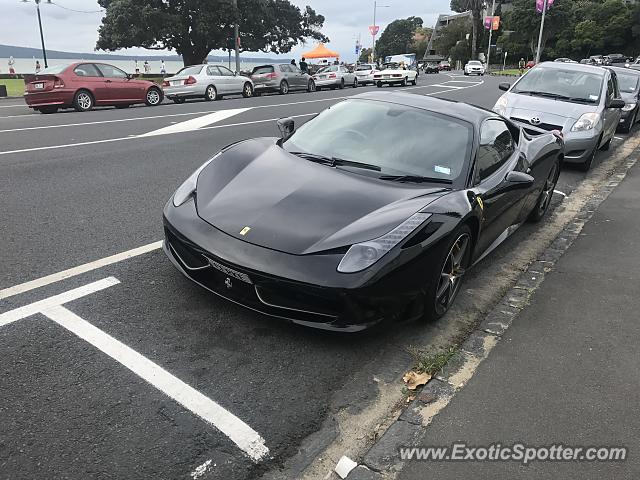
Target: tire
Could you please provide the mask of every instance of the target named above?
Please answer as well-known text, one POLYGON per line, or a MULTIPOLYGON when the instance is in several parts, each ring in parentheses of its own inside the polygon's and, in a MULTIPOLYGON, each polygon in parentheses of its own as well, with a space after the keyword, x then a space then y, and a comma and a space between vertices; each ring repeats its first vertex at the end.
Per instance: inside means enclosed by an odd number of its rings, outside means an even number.
POLYGON ((204 97, 206 101, 214 101, 218 100, 218 95, 216 87, 214 85, 210 85, 206 88, 204 97))
POLYGON ((431 272, 425 298, 424 311, 425 320, 435 320, 445 315, 452 305, 459 292, 465 270, 469 267, 473 242, 471 231, 467 225, 463 224, 456 228, 450 236, 442 257, 438 263, 435 272, 431 272), (458 273, 454 279, 445 279, 445 274, 449 271, 458 273), (455 265, 450 262, 452 255, 459 256, 459 261, 455 265), (464 245, 464 251, 457 250, 453 247, 464 245), (446 304, 443 305, 444 296, 448 293, 446 304))
POLYGON ((74 95, 73 105, 76 111, 81 112, 89 111, 93 108, 94 104, 94 100, 93 96, 89 91, 85 90, 80 90, 74 95))
POLYGON ((404 87, 407 86, 408 81, 408 77, 406 77, 400 82, 400 86, 404 87))
POLYGON ((378 88, 382 88, 383 85, 382 82, 381 83, 380 81, 376 83, 376 87, 378 88))
POLYGON ((125 109, 130 107, 130 104, 118 104, 120 105, 115 105, 115 108, 118 109, 125 109))
POLYGON ((248 82, 246 82, 243 87, 242 96, 245 98, 249 98, 253 96, 253 89, 252 85, 248 82))
POLYGON ((288 94, 289 92, 289 86, 287 82, 283 80, 280 84, 279 89, 279 94, 284 95, 288 94))
POLYGON ((317 90, 315 82, 313 80, 309 80, 307 87, 307 92, 311 93, 316 91, 317 90))
POLYGON ((173 97, 172 100, 175 104, 181 104, 185 103, 186 99, 182 97, 173 97))
POLYGON ((356 77, 354 80, 353 86, 352 84, 353 88, 357 88, 359 84, 358 85, 358 80, 356 77))
POLYGON ((469 76, 469 72, 468 74, 465 70, 464 74, 465 76, 469 76))
POLYGON ((580 170, 586 172, 590 170, 591 167, 597 153, 599 144, 600 144, 601 138, 600 138, 594 147, 587 160, 581 164, 578 164, 579 171, 580 170))
POLYGON ((413 86, 417 85, 417 80, 418 78, 417 75, 411 83, 413 86))
POLYGON ((145 98, 145 104, 152 107, 160 104, 163 100, 163 94, 159 89, 155 87, 151 87, 147 92, 145 98))
POLYGON ((560 172, 560 163, 557 161, 549 172, 542 190, 534 208, 530 213, 527 219, 530 222, 539 222, 545 215, 548 210, 558 179, 560 172))
POLYGON ((622 129, 622 132, 625 133, 630 133, 637 120, 638 111, 636 110, 632 118, 629 123, 629 126, 622 129))
POLYGON ((45 114, 52 114, 57 112, 58 111, 58 107, 56 106, 44 106, 46 107, 41 107, 37 109, 40 113, 45 114))
POLYGON ((612 136, 606 143, 600 147, 600 150, 604 151, 608 151, 610 148, 613 138, 612 136))
POLYGON ((344 78, 342 78, 339 86, 340 89, 344 89, 345 85, 344 78))

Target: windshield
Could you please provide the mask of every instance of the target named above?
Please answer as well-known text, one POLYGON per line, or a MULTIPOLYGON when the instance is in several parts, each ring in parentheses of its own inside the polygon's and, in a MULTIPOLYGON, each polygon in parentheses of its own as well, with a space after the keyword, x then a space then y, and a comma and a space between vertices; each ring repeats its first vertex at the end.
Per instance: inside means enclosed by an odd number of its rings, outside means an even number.
POLYGON ((469 61, 468 64, 471 65, 482 65, 481 62, 477 61, 469 61))
POLYGON ((203 67, 202 65, 198 65, 196 66, 189 66, 182 69, 178 71, 176 75, 196 75, 200 73, 203 67))
POLYGON ((472 126, 466 122, 417 108, 377 101, 359 100, 347 100, 331 107, 299 128, 282 146, 288 152, 302 152, 331 159, 336 158, 380 167, 378 175, 407 175, 452 181, 460 176, 469 157, 472 140, 472 126))
POLYGON ((619 86, 620 92, 629 93, 633 93, 637 90, 639 77, 638 75, 630 75, 618 73, 617 75, 619 86))
POLYGON ((368 64, 364 64, 357 67, 357 71, 373 70, 373 66, 368 64))
POLYGON ((569 100, 598 103, 600 98, 604 75, 585 71, 554 68, 537 67, 529 71, 515 86, 512 92, 539 96, 555 97, 564 100, 569 100))

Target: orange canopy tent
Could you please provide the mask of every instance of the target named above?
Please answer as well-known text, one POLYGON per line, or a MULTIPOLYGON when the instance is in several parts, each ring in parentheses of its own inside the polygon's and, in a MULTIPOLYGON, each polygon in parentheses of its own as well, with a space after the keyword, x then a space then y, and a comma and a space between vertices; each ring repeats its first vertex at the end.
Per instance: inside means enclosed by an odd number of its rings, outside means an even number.
POLYGON ((303 54, 302 56, 308 59, 329 58, 339 58, 339 54, 336 52, 328 49, 323 43, 319 43, 314 49, 308 52, 303 54))

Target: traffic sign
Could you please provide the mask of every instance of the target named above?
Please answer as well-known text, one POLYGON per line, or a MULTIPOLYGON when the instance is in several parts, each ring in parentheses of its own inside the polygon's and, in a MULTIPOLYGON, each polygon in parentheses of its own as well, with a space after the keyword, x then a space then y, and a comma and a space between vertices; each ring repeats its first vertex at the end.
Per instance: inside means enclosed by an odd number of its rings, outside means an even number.
POLYGON ((372 36, 376 36, 379 31, 380 27, 376 25, 371 25, 373 26, 369 26, 369 31, 372 36))

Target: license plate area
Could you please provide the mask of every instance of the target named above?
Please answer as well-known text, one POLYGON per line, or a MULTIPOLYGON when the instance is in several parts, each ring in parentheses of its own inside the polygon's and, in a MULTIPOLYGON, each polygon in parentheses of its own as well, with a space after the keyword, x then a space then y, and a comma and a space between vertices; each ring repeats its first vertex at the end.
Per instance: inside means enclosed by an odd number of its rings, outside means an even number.
POLYGON ((231 278, 241 281, 248 284, 253 284, 253 283, 248 275, 242 272, 233 269, 211 259, 208 259, 210 265, 215 269, 231 278))
POLYGON ((43 89, 44 89, 44 83, 35 83, 34 85, 34 89, 38 90, 43 89))

